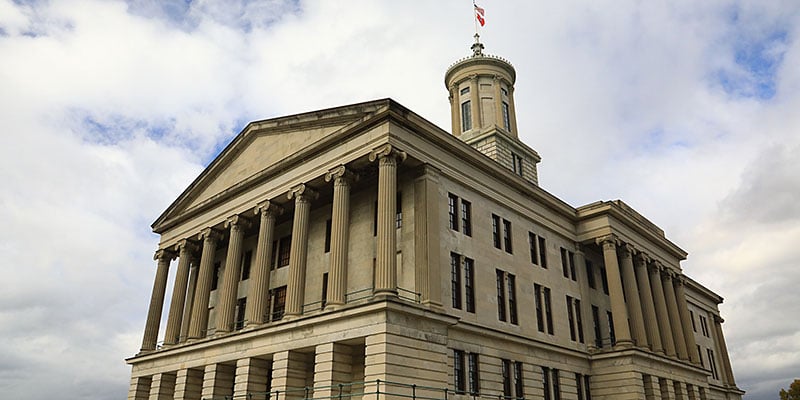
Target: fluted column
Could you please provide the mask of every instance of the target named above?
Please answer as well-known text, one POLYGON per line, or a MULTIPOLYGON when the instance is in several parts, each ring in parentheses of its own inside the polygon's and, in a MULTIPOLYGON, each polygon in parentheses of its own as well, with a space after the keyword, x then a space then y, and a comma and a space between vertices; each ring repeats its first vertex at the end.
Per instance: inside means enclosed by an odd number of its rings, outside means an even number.
POLYGON ((684 337, 674 287, 672 281, 673 279, 671 271, 666 271, 666 273, 662 275, 662 281, 667 307, 669 317, 676 349, 679 359, 688 360, 688 352, 686 346, 686 341, 684 337))
MULTIPOLYGON (((588 281, 587 271, 585 267, 585 254, 582 245, 576 241, 575 245, 574 262, 576 269, 577 277, 579 284, 582 301, 581 302, 581 306, 580 315, 582 319, 591 318, 591 301, 589 301, 591 293, 588 281)), ((589 331, 586 342, 587 346, 590 350, 595 350, 596 348, 593 331, 589 331)), ((580 325, 592 327, 591 325, 584 324, 582 320, 580 325)))
POLYGON ((627 304, 632 332, 633 339, 636 345, 640 347, 649 347, 640 299, 639 289, 636 281, 632 258, 634 248, 628 244, 621 246, 621 268, 623 276, 623 281, 626 294, 627 304))
MULTIPOLYGON (((503 100, 502 97, 501 84, 501 80, 499 76, 495 76, 493 77, 495 116, 495 125, 504 129, 505 129, 503 118, 502 107, 503 100)), ((510 126, 509 129, 510 132, 510 126)))
POLYGON ((514 93, 514 87, 510 85, 508 86, 509 108, 509 117, 511 128, 510 133, 512 137, 517 138, 518 136, 517 124, 515 108, 514 93))
POLYGON ((168 276, 169 264, 175 254, 170 251, 161 249, 156 252, 154 258, 157 262, 157 270, 152 292, 142 345, 140 351, 151 351, 156 349, 157 340, 168 276))
POLYGON ((238 284, 241 271, 242 247, 245 231, 250 225, 249 221, 237 215, 235 215, 226 219, 225 227, 230 229, 230 234, 222 282, 222 289, 219 297, 219 301, 216 308, 217 312, 216 333, 229 332, 232 330, 235 316, 235 311, 238 289, 238 284))
POLYGON ((678 276, 674 281, 675 291, 678 309, 689 358, 693 364, 700 364, 699 355, 696 350, 696 343, 691 322, 691 318, 688 307, 684 285, 685 285, 683 277, 678 276))
POLYGON ((347 170, 343 164, 329 171, 324 178, 328 182, 333 181, 333 205, 331 221, 330 263, 328 287, 326 306, 334 308, 345 304, 346 300, 348 247, 349 243, 350 187, 354 175, 347 170))
POLYGON ((663 353, 664 351, 659 331, 652 290, 647 271, 647 258, 644 254, 640 254, 637 258, 634 267, 639 285, 639 293, 642 306, 646 331, 650 347, 654 352, 663 353))
POLYGON ((621 346, 631 346, 633 343, 631 337, 631 332, 628 320, 628 313, 626 307, 617 255, 617 241, 613 234, 596 240, 602 246, 607 277, 609 288, 609 294, 614 327, 615 327, 616 345, 621 346))
POLYGON ((199 267, 197 264, 196 259, 193 259, 190 268, 190 272, 185 304, 181 326, 179 342, 187 341, 188 336, 192 313, 194 299, 199 272, 199 267))
POLYGON ((182 322, 189 276, 189 269, 193 252, 196 250, 196 246, 187 240, 181 240, 177 246, 179 253, 179 258, 178 267, 175 278, 165 334, 164 343, 168 345, 177 344, 179 340, 181 326, 182 322))
POLYGON ((479 132, 482 127, 481 124, 482 111, 481 108, 479 92, 478 76, 473 74, 470 78, 470 87, 471 107, 471 111, 472 129, 477 129, 479 132))
POLYGON ((291 244, 288 283, 287 288, 286 317, 301 315, 303 306, 307 255, 308 231, 311 205, 311 201, 317 197, 317 193, 303 183, 292 189, 288 197, 295 200, 295 206, 291 244))
POLYGON ((268 201, 264 201, 255 208, 255 214, 260 215, 259 232, 255 258, 251 275, 248 297, 248 305, 245 310, 245 317, 248 326, 264 324, 268 308, 268 302, 270 279, 270 259, 274 237, 274 229, 277 217, 283 212, 282 208, 268 201))
POLYGON ((725 383, 732 386, 736 386, 728 352, 721 325, 724 322, 720 316, 713 315, 713 332, 715 336, 714 340, 717 344, 720 352, 720 357, 722 360, 724 371, 725 383))
POLYGON ((676 356, 675 344, 672 333, 672 328, 670 323, 666 300, 664 296, 664 291, 662 283, 659 263, 655 262, 648 267, 649 277, 655 304, 655 308, 660 334, 664 348, 665 354, 669 356, 676 356))
POLYGON ((397 184, 397 163, 405 159, 405 153, 394 148, 387 144, 373 151, 369 157, 370 161, 379 160, 378 175, 377 244, 374 294, 397 294, 396 240, 396 229, 395 224, 397 184))
POLYGON ((217 244, 221 237, 219 232, 211 228, 207 228, 197 237, 204 242, 201 255, 198 282, 193 303, 193 307, 191 321, 189 331, 189 338, 194 339, 205 337, 207 329, 209 312, 208 308, 211 286, 214 270, 214 261, 217 244))

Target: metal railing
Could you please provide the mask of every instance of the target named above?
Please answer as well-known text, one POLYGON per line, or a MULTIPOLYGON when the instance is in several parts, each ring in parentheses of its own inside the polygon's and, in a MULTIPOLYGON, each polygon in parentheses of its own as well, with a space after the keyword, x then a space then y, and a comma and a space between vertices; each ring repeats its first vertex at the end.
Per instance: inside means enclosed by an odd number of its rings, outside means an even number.
POLYGON ((331 386, 326 386, 295 388, 282 391, 278 390, 266 392, 250 392, 246 394, 208 397, 204 397, 200 400, 339 400, 345 400, 367 398, 371 400, 392 399, 435 400, 465 400, 469 399, 476 400, 525 400, 524 397, 507 396, 503 394, 473 393, 458 391, 448 388, 434 387, 381 380, 377 379, 372 381, 343 383, 331 386))

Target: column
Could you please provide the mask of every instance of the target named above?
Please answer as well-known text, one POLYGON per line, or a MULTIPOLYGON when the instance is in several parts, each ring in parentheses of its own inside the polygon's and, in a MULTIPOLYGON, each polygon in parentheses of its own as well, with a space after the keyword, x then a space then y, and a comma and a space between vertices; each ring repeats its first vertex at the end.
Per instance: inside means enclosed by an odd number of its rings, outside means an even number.
POLYGON ((128 400, 148 400, 152 380, 151 376, 142 376, 140 377, 132 377, 129 389, 128 400))
POLYGON ((207 332, 208 318, 209 312, 208 308, 211 284, 214 271, 214 261, 217 244, 221 237, 218 231, 211 228, 207 228, 199 235, 199 239, 203 240, 203 247, 200 262, 198 282, 193 303, 193 308, 189 331, 189 338, 192 339, 205 337, 207 332))
POLYGON ((415 285, 416 291, 420 293, 420 300, 424 305, 438 306, 442 305, 441 297, 439 260, 440 254, 439 250, 440 246, 439 215, 440 199, 438 191, 439 183, 438 177, 439 171, 428 164, 421 166, 419 176, 415 179, 414 198, 414 213, 415 217, 414 226, 415 233, 414 238, 415 285))
POLYGON ((689 358, 692 363, 699 365, 700 361, 698 352, 696 350, 697 347, 692 326, 691 318, 688 307, 685 290, 685 283, 683 277, 677 276, 674 282, 676 299, 677 301, 678 309, 689 358))
POLYGON ((714 330, 712 331, 715 335, 714 339, 718 346, 720 353, 720 357, 722 360, 724 371, 725 380, 728 385, 735 386, 735 381, 725 340, 721 326, 723 320, 718 315, 713 315, 714 322, 713 326, 714 330))
POLYGON ((450 94, 449 99, 451 103, 451 116, 452 134, 457 137, 461 135, 461 127, 460 104, 460 98, 458 88, 456 85, 451 85, 449 89, 450 94))
POLYGON ((674 339, 673 338, 671 325, 669 319, 666 301, 664 297, 664 292, 660 274, 661 267, 659 262, 654 262, 648 266, 649 280, 651 285, 660 335, 666 355, 671 357, 676 355, 674 339))
POLYGON ((328 290, 326 302, 326 307, 336 308, 346 303, 348 249, 349 245, 350 185, 355 176, 342 165, 329 171, 325 177, 326 182, 333 180, 333 205, 331 221, 330 266, 329 271, 328 290))
POLYGON ((594 336, 594 332, 592 328, 592 324, 587 324, 583 322, 586 320, 591 321, 592 316, 591 309, 591 301, 589 301, 591 292, 588 283, 587 271, 585 267, 585 254, 582 250, 582 244, 575 242, 574 262, 581 293, 581 304, 580 315, 583 320, 581 324, 583 328, 587 346, 591 351, 596 350, 594 336), (585 330, 589 327, 588 331, 585 330))
POLYGON ((157 268, 145 329, 141 351, 152 351, 156 349, 159 328, 163 306, 170 262, 174 257, 174 253, 163 249, 156 252, 154 258, 157 262, 157 268))
MULTIPOLYGON (((495 125, 504 129, 505 129, 503 121, 502 110, 502 105, 503 101, 501 87, 501 80, 499 76, 495 75, 493 78, 494 95, 495 115, 495 125)), ((510 113, 509 116, 510 119, 510 113)))
POLYGON ((320 389, 315 390, 314 397, 320 399, 336 399, 341 393, 342 399, 348 399, 351 392, 351 385, 343 385, 340 392, 339 384, 346 384, 353 381, 352 370, 352 351, 349 346, 337 343, 324 343, 316 346, 314 377, 313 387, 320 389))
POLYGON ((509 107, 511 130, 511 137, 517 138, 518 136, 515 107, 514 94, 514 87, 510 85, 508 87, 509 107))
POLYGON ((259 234, 253 268, 250 279, 250 284, 248 298, 248 305, 245 311, 245 317, 248 326, 266 323, 265 317, 268 311, 268 303, 270 279, 270 260, 274 237, 274 229, 277 217, 283 212, 282 208, 268 201, 259 203, 255 210, 255 214, 260 215, 259 234))
POLYGON ((609 288, 609 294, 610 300, 616 339, 616 345, 623 346, 628 346, 632 345, 631 332, 628 320, 628 314, 625 302, 617 255, 617 240, 612 234, 596 240, 598 244, 602 246, 607 277, 609 288))
POLYGON ((480 101, 478 76, 473 74, 470 78, 470 85, 471 111, 472 129, 480 131, 481 127, 481 113, 482 113, 480 101))
POLYGON ((639 293, 642 306, 646 331, 650 347, 654 352, 663 353, 664 351, 660 336, 655 307, 651 286, 648 276, 647 267, 647 256, 640 253, 636 260, 634 267, 636 273, 636 277, 639 284, 639 293))
POLYGON ((291 244, 288 283, 287 288, 286 317, 298 316, 302 314, 303 308, 306 268, 309 220, 312 200, 319 195, 303 183, 291 189, 288 197, 295 200, 295 206, 291 244))
POLYGON ((633 247, 628 244, 621 246, 621 268, 623 275, 623 281, 625 288, 627 303, 627 309, 629 313, 632 334, 635 344, 640 347, 649 347, 644 321, 638 286, 636 281, 632 258, 633 247))
POLYGON ((189 268, 193 251, 195 251, 195 246, 187 240, 181 240, 177 246, 179 253, 179 259, 169 311, 164 341, 166 345, 176 344, 179 342, 180 330, 182 322, 187 290, 189 275, 189 268))
POLYGON ((237 399, 251 399, 247 394, 254 393, 259 393, 259 395, 251 398, 262 398, 261 395, 267 391, 268 384, 267 380, 270 361, 256 358, 244 358, 237 360, 236 364, 233 397, 237 399))
POLYGON ((671 271, 667 270, 666 273, 662 274, 662 283, 665 295, 670 323, 677 352, 680 359, 684 360, 688 360, 688 354, 682 328, 677 302, 675 295, 675 290, 672 281, 673 279, 671 271))
POLYGON ((195 259, 193 259, 190 269, 188 287, 186 295, 186 302, 183 315, 180 333, 180 342, 184 342, 187 340, 191 318, 193 306, 199 271, 199 267, 197 264, 195 259))
POLYGON ((203 380, 202 399, 221 399, 227 396, 229 397, 233 395, 234 366, 223 364, 210 364, 205 367, 203 380))
POLYGON ((396 174, 398 162, 402 162, 407 155, 388 144, 373 151, 369 157, 370 161, 379 160, 378 175, 377 243, 374 294, 397 295, 396 238, 396 230, 395 226, 396 208, 397 179, 396 174))
POLYGON ((249 221, 237 215, 235 215, 226 219, 225 227, 230 229, 229 241, 224 269, 224 273, 222 281, 222 288, 216 308, 217 312, 216 333, 222 333, 229 332, 233 329, 238 289, 238 283, 240 279, 241 269, 242 247, 245 231, 250 225, 249 221))
POLYGON ((177 372, 174 399, 177 400, 196 400, 201 398, 204 372, 202 369, 182 369, 177 372))
POLYGON ((176 380, 176 376, 175 373, 161 373, 153 375, 151 383, 151 387, 149 396, 149 400, 173 400, 176 380))

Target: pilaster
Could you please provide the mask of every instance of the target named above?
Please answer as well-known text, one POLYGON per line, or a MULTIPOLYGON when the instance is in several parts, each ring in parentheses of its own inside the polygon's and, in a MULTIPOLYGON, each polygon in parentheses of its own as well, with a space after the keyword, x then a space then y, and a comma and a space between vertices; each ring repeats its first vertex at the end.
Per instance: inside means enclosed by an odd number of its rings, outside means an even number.
POLYGON ((202 392, 204 373, 204 369, 198 369, 190 368, 177 371, 174 400, 200 400, 202 392))
POLYGON ((202 393, 202 398, 207 399, 219 399, 233 395, 234 373, 235 368, 233 365, 221 364, 210 364, 205 367, 204 373, 202 393))
POLYGON ((345 399, 350 397, 351 385, 344 385, 353 381, 352 366, 352 350, 349 346, 337 343, 324 343, 316 346, 315 357, 314 380, 314 387, 319 389, 315 390, 314 394, 316 398, 327 398, 331 399, 336 398, 341 395, 345 399))
POLYGON ((243 358, 236 361, 234 388, 233 398, 250 399, 249 394, 257 393, 260 395, 266 392, 269 385, 267 381, 268 377, 268 371, 270 367, 270 361, 256 358, 243 358))
POLYGON ((438 307, 442 305, 440 285, 440 270, 438 264, 440 255, 439 218, 438 171, 433 167, 427 164, 421 168, 421 174, 415 181, 414 197, 415 220, 414 224, 415 230, 414 240, 415 262, 415 286, 421 297, 421 303, 438 307))

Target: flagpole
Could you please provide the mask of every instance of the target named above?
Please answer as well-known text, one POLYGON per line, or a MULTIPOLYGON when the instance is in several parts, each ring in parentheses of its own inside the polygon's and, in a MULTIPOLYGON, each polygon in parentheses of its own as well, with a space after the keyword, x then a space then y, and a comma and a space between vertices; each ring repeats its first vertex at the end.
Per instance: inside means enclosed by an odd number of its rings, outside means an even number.
POLYGON ((478 29, 478 24, 476 16, 475 17, 476 9, 477 5, 475 0, 473 0, 473 19, 475 30, 475 34, 477 35, 479 34, 478 29))

